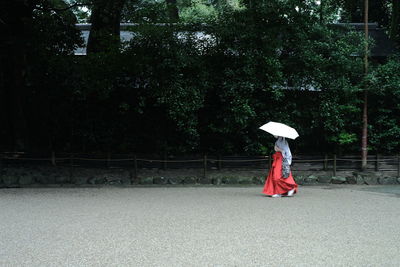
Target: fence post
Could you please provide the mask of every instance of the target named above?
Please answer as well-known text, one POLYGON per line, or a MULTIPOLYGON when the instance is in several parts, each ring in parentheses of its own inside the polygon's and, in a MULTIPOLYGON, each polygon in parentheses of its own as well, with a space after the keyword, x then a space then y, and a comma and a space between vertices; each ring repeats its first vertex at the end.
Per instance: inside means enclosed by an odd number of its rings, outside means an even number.
POLYGON ((400 155, 397 155, 397 166, 398 164, 397 169, 397 177, 400 178, 400 155))
POLYGON ((56 152, 52 151, 51 156, 51 164, 54 166, 56 166, 56 158, 55 153, 56 152))
POLYGON ((375 171, 378 172, 379 170, 379 156, 380 155, 376 154, 375 167, 375 171))
POLYGON ((328 156, 329 155, 325 154, 324 163, 323 163, 324 165, 323 168, 325 172, 327 170, 328 160, 328 156))
POLYGON ((162 167, 163 170, 166 170, 167 166, 167 161, 166 163, 167 158, 167 154, 164 150, 163 156, 163 160, 162 167))
POLYGON ((336 170, 337 166, 336 155, 335 153, 333 156, 334 163, 333 161, 333 176, 337 176, 336 175, 337 168, 336 170))
POLYGON ((111 156, 111 152, 107 152, 106 167, 109 168, 110 168, 110 162, 111 156))
POLYGON ((271 154, 269 154, 268 159, 268 169, 271 169, 272 163, 272 159, 271 154))
POLYGON ((137 181, 138 183, 139 181, 138 182, 137 167, 137 157, 135 153, 133 157, 134 170, 133 177, 134 181, 132 181, 132 183, 137 181))
POLYGON ((203 167, 204 167, 203 174, 203 178, 206 179, 207 175, 207 156, 208 155, 204 154, 203 167))
POLYGON ((74 156, 73 153, 70 153, 70 181, 72 181, 73 177, 73 160, 74 156))
POLYGON ((217 164, 218 170, 221 170, 222 168, 222 166, 221 155, 218 155, 218 159, 217 164))

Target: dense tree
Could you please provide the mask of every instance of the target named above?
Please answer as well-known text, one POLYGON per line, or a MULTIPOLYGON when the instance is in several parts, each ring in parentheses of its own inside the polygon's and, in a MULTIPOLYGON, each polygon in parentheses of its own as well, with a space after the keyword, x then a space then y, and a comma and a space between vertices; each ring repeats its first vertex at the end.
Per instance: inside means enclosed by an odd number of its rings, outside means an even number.
POLYGON ((7 149, 22 150, 26 148, 26 137, 27 123, 23 108, 26 91, 26 77, 28 69, 27 58, 27 51, 31 45, 32 31, 32 24, 34 4, 33 1, 13 0, 7 1, 2 1, 0 5, 0 12, 1 46, 1 53, 0 57, 1 63, 1 74, 0 78, 2 106, 2 113, 5 114, 5 122, 2 128, 6 130, 7 140, 11 145, 7 149))
POLYGON ((379 66, 370 73, 369 82, 370 80, 370 121, 372 122, 370 126, 370 143, 373 150, 386 153, 398 153, 400 146, 398 139, 400 132, 400 120, 399 122, 400 114, 399 98, 400 96, 400 58, 392 58, 386 63, 379 66))
MULTIPOLYGON (((103 10, 112 9, 112 15, 99 12, 100 26, 112 35, 112 39, 100 35, 94 49, 86 56, 73 56, 73 51, 82 41, 75 27, 76 19, 70 12, 79 8, 76 4, 85 4, 95 19, 95 8, 107 3, 95 2, 70 3, 42 1, 32 8, 29 34, 20 35, 23 41, 22 49, 8 46, 2 41, 2 62, 11 58, 7 55, 11 49, 20 49, 25 56, 21 77, 14 79, 24 84, 19 94, 21 115, 28 122, 20 132, 27 134, 25 145, 30 150, 83 151, 107 151, 157 153, 163 151, 171 153, 193 153, 198 152, 259 154, 269 152, 272 137, 258 130, 259 126, 269 120, 285 122, 297 128, 301 136, 293 147, 294 151, 311 152, 334 151, 344 153, 359 151, 360 97, 362 85, 366 80, 374 96, 371 102, 370 131, 371 149, 392 153, 400 148, 394 137, 397 133, 397 108, 389 109, 385 105, 394 105, 398 95, 397 76, 389 74, 397 72, 398 60, 394 59, 383 65, 371 66, 368 79, 363 79, 362 57, 363 49, 362 36, 345 28, 331 25, 337 20, 341 3, 325 0, 321 6, 311 1, 290 0, 284 1, 253 1, 250 8, 222 1, 177 1, 181 23, 156 24, 152 22, 168 22, 171 18, 165 1, 127 1, 114 10, 110 2, 103 10), (118 14, 123 22, 141 22, 133 30, 133 38, 120 49, 116 29, 118 14), (109 16, 113 19, 108 21, 101 21, 109 16), (191 23, 204 21, 208 24, 191 23)), ((16 148, 9 146, 10 140, 18 140, 11 130, 16 126, 1 128, 2 150, 16 148)), ((9 70, 2 65, 0 79, 3 96, 16 86, 9 84, 9 70)), ((3 104, 2 121, 12 121, 14 115, 8 109, 16 110, 19 105, 11 105, 2 97, 3 104)))
POLYGON ((44 93, 45 87, 35 88, 33 82, 36 78, 36 74, 40 71, 41 81, 46 80, 47 69, 39 67, 45 62, 49 62, 54 55, 71 54, 74 46, 79 42, 79 35, 72 35, 76 31, 73 26, 75 22, 73 14, 68 12, 68 6, 61 1, 17 1, 3 1, 0 12, 2 32, 1 53, 1 72, 0 77, 2 108, 4 126, 2 132, 3 149, 20 151, 32 147, 32 137, 35 133, 30 130, 30 111, 39 116, 38 108, 33 106, 39 104, 52 104, 45 102, 35 102, 34 95, 44 93), (53 27, 57 25, 65 25, 66 22, 72 25, 72 30, 67 31, 62 27, 53 27))
MULTIPOLYGON (((390 37, 399 44, 399 37, 400 33, 399 26, 400 25, 399 18, 400 10, 399 5, 399 1, 395 0, 369 0, 369 13, 368 17, 369 22, 377 22, 382 27, 387 29, 390 37)), ((363 14, 364 6, 364 0, 343 0, 334 2, 331 4, 341 8, 341 21, 346 22, 351 22, 362 23, 364 19, 364 12, 363 14)))

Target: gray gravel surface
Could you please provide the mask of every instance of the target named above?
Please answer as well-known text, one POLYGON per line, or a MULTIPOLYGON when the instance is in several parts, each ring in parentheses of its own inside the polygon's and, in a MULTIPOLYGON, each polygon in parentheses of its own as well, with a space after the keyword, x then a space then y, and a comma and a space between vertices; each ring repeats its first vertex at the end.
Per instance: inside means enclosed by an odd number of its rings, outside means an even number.
POLYGON ((7 266, 400 266, 400 186, 383 187, 339 186, 323 186, 301 187, 299 194, 292 198, 270 198, 260 195, 261 187, 149 187, 115 188, 111 187, 95 188, 44 188, 0 189, 0 266, 7 266))

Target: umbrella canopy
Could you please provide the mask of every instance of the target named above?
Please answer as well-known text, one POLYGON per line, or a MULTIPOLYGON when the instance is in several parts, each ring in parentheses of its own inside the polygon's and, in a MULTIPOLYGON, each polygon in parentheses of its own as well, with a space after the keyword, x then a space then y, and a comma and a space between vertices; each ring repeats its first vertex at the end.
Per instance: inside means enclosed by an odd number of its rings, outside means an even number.
POLYGON ((295 129, 284 124, 270 121, 272 122, 269 122, 260 127, 259 129, 263 130, 273 135, 292 139, 296 139, 299 135, 295 129))

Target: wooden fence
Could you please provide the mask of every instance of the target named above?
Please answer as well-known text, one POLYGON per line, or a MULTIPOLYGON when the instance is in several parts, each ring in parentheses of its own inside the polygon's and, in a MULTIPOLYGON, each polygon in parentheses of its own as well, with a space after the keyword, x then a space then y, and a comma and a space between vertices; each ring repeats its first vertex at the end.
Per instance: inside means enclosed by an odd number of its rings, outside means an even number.
MULTIPOLYGON (((37 165, 58 166, 69 167, 71 171, 75 168, 124 168, 132 170, 135 179, 139 169, 201 169, 205 178, 209 170, 236 169, 253 170, 270 168, 272 156, 208 156, 210 155, 187 157, 174 157, 165 155, 161 157, 146 157, 133 154, 86 154, 63 153, 57 154, 53 152, 46 155, 19 153, 10 153, 4 152, 0 154, 0 168, 37 165)), ((361 158, 356 156, 338 156, 334 155, 308 156, 294 156, 292 163, 292 170, 297 172, 308 171, 329 171, 334 176, 340 171, 356 171, 360 170, 361 162, 361 158)), ((400 156, 369 155, 367 163, 367 171, 393 172, 397 172, 397 176, 400 177, 400 156)))

